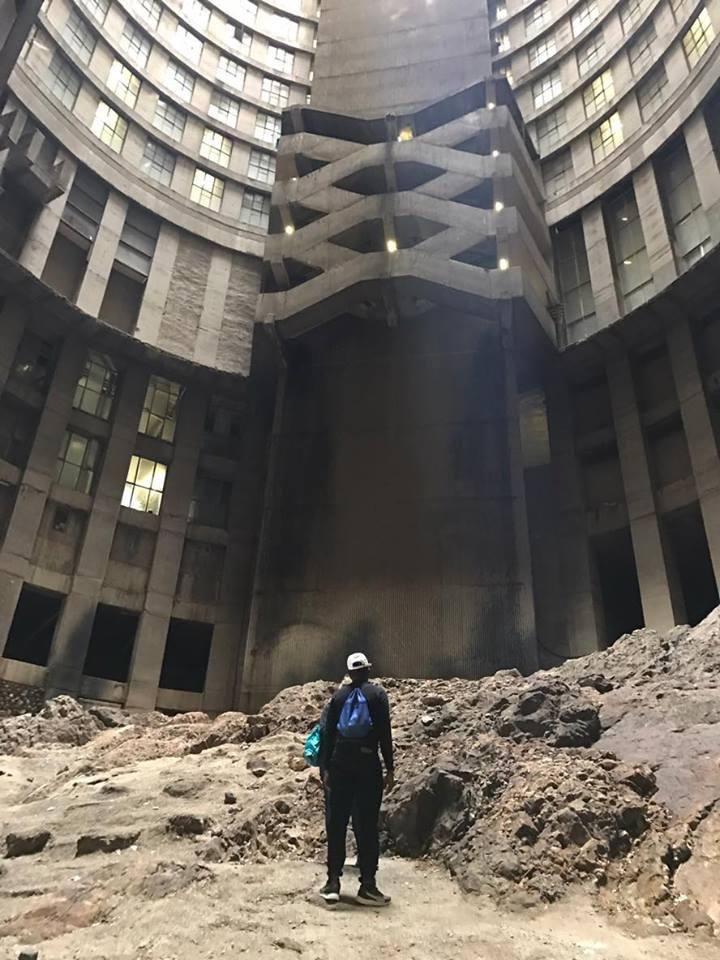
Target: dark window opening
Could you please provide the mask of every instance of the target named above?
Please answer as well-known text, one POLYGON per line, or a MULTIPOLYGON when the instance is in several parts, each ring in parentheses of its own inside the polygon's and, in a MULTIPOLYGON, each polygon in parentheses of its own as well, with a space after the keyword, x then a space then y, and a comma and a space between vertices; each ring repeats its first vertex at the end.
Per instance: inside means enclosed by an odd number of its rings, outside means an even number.
POLYGON ((128 681, 139 616, 135 613, 104 604, 98 604, 95 615, 83 671, 84 675, 123 683, 128 681))
POLYGON ((25 405, 10 395, 5 395, 0 405, 0 457, 18 467, 24 467, 27 461, 35 434, 38 420, 38 412, 34 409, 25 405))
POLYGON ((64 596, 48 592, 24 585, 21 592, 7 639, 3 655, 7 658, 43 666, 47 664, 57 622, 61 612, 64 596))
POLYGON ((159 686, 164 689, 177 690, 200 693, 204 690, 213 632, 213 625, 209 624, 178 619, 171 619, 166 644, 159 686))
POLYGON ((99 317, 110 325, 127 333, 132 333, 136 326, 145 289, 144 284, 128 276, 115 267, 110 274, 102 303, 99 312, 99 317))
POLYGON ((42 275, 42 280, 71 302, 75 301, 83 279, 87 263, 87 252, 58 231, 52 244, 42 275))
POLYGON ((25 245, 37 209, 10 181, 0 185, 0 246, 13 257, 19 257, 25 245))
POLYGON ((644 620, 639 586, 631 536, 629 527, 593 538, 593 544, 603 606, 606 631, 605 641, 608 646, 612 645, 617 638, 643 626, 644 620))
POLYGON ((662 522, 667 542, 672 552, 685 606, 685 618, 689 624, 695 625, 705 618, 718 603, 718 592, 701 512, 698 504, 695 503, 664 516, 662 522))

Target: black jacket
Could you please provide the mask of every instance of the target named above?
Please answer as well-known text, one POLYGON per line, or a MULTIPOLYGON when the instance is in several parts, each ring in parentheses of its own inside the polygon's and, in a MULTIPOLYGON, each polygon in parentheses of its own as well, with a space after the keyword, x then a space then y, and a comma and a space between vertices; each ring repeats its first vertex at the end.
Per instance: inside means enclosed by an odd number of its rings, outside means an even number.
POLYGON ((337 725, 343 707, 354 685, 345 685, 338 689, 330 701, 321 718, 321 726, 324 726, 322 740, 320 759, 320 768, 325 771, 333 760, 346 759, 358 755, 360 748, 366 754, 369 747, 375 754, 379 745, 387 772, 394 770, 394 761, 389 704, 387 695, 383 688, 366 680, 360 687, 366 699, 373 724, 373 728, 368 737, 358 740, 349 741, 342 738, 337 731, 337 725))

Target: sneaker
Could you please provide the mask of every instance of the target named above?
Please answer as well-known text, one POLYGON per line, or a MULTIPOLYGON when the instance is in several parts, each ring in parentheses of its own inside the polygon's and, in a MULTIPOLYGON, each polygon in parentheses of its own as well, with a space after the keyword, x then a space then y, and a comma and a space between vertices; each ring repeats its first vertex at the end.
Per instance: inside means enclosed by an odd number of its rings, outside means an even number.
POLYGON ((361 885, 357 895, 357 902, 363 905, 379 907, 387 906, 391 901, 391 897, 384 894, 374 885, 361 885))
POLYGON ((339 879, 333 878, 329 878, 325 885, 320 891, 320 895, 326 903, 338 903, 340 899, 340 883, 339 879))

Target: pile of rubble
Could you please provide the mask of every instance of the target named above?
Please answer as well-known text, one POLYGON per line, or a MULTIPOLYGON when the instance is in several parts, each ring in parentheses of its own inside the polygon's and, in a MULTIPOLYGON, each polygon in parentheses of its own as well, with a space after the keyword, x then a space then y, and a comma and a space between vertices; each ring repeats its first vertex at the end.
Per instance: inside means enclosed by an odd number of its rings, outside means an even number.
MULTIPOLYGON (((526 678, 511 670, 480 680, 384 680, 392 706, 398 784, 383 806, 382 829, 385 852, 442 862, 466 891, 488 894, 516 904, 548 903, 580 888, 594 891, 605 906, 710 935, 720 933, 720 614, 718 610, 695 629, 677 628, 664 637, 645 629, 619 639, 611 649, 526 678)), ((201 862, 321 858, 324 839, 321 783, 302 759, 303 742, 334 686, 318 682, 284 690, 255 717, 231 712, 212 720, 202 713, 171 717, 83 707, 67 697, 51 701, 37 714, 0 721, 0 753, 22 759, 60 757, 52 774, 13 795, 16 810, 30 817, 34 803, 70 804, 91 790, 115 806, 105 805, 107 833, 134 847, 161 835, 192 844, 201 862), (113 817, 124 829, 112 833, 113 817)), ((71 829, 72 818, 64 814, 56 827, 44 824, 59 849, 80 839, 60 834, 71 829)), ((5 816, 6 833, 23 836, 5 816)))

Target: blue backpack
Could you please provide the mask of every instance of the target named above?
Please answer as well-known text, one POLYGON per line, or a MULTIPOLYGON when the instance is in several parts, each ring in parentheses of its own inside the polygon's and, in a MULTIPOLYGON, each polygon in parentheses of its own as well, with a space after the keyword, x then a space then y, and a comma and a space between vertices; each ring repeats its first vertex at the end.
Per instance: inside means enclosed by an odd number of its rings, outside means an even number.
POLYGON ((337 731, 344 739, 361 739, 367 737, 373 728, 373 724, 367 700, 361 689, 356 687, 352 689, 343 706, 337 724, 337 731))

